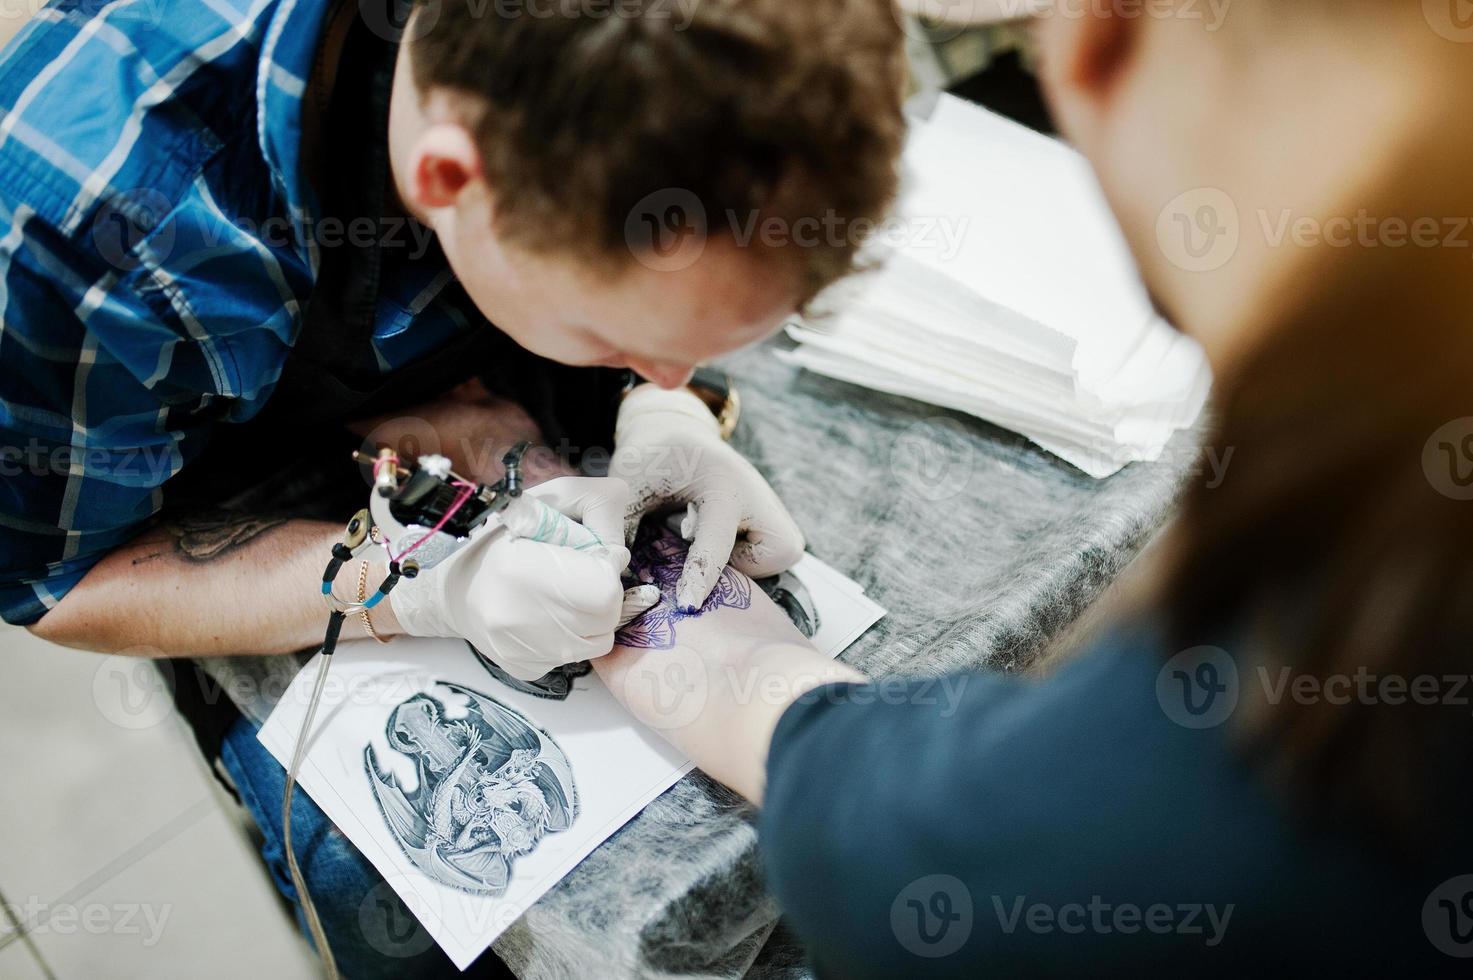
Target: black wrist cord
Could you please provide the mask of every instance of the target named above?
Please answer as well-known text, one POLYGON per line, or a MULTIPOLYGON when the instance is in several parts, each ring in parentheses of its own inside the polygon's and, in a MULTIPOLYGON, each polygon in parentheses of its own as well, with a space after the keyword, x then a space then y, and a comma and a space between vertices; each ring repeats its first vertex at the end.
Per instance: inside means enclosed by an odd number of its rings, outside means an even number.
POLYGON ((373 463, 376 491, 381 498, 394 498, 414 510, 401 522, 430 529, 398 554, 384 541, 390 558, 388 574, 375 593, 360 603, 346 603, 335 596, 333 586, 344 565, 376 543, 373 512, 364 508, 349 523, 343 540, 335 545, 322 577, 321 593, 331 612, 321 646, 318 671, 287 774, 283 795, 283 840, 291 879, 314 943, 330 980, 340 977, 330 946, 292 846, 291 807, 299 771, 308 749, 309 737, 344 623, 349 616, 369 612, 388 597, 403 578, 417 577, 425 561, 411 558, 436 537, 465 538, 492 514, 500 512, 523 493, 521 463, 529 444, 521 442, 503 457, 504 478, 492 487, 480 486, 448 472, 404 470, 392 450, 383 450, 378 457, 364 460, 373 463))
POLYGON ((292 883, 304 913, 310 935, 330 980, 339 980, 340 975, 316 907, 308 889, 292 845, 292 805, 298 773, 307 750, 308 740, 343 626, 349 616, 372 608, 387 597, 402 577, 398 561, 392 562, 387 576, 375 594, 362 604, 345 604, 333 594, 333 585, 343 566, 370 544, 368 511, 362 511, 349 524, 344 541, 335 545, 322 579, 322 592, 331 609, 320 651, 320 664, 286 777, 282 804, 283 842, 292 883))

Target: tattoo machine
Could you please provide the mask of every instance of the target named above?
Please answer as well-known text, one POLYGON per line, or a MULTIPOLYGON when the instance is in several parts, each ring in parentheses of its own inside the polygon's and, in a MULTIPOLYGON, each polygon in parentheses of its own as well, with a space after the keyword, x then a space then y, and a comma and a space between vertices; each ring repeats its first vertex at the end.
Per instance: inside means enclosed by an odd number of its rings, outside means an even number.
POLYGON ((504 477, 493 485, 479 485, 453 473, 449 459, 434 454, 420 457, 407 467, 392 450, 383 450, 374 458, 355 452, 355 459, 373 466, 374 486, 369 506, 352 517, 343 540, 334 546, 320 588, 330 611, 318 674, 288 771, 283 803, 283 835, 289 870, 313 939, 330 978, 339 975, 317 911, 303 879, 291 841, 291 807, 296 779, 342 627, 348 617, 371 610, 386 598, 403 578, 413 578, 434 568, 470 542, 472 534, 496 517, 502 526, 484 531, 493 534, 504 528, 511 536, 581 550, 601 549, 606 545, 595 533, 542 502, 523 494, 522 462, 529 444, 521 443, 503 457, 504 477), (345 602, 334 594, 333 585, 343 566, 374 545, 382 545, 390 558, 388 574, 374 594, 360 603, 345 602))
POLYGON ((485 533, 495 533, 503 527, 511 536, 583 551, 606 547, 595 533, 533 497, 523 495, 522 463, 529 445, 522 442, 503 457, 504 477, 493 485, 476 484, 452 472, 449 459, 436 455, 421 456, 407 469, 393 450, 383 450, 374 458, 355 452, 355 459, 373 466, 374 488, 369 505, 349 522, 344 540, 335 546, 322 580, 322 593, 333 615, 322 650, 330 655, 343 621, 350 615, 376 608, 403 578, 414 578, 435 568, 470 542, 473 534, 495 517, 501 524, 485 533), (382 545, 389 556, 389 573, 375 594, 356 605, 335 598, 332 586, 343 565, 374 545, 382 545))

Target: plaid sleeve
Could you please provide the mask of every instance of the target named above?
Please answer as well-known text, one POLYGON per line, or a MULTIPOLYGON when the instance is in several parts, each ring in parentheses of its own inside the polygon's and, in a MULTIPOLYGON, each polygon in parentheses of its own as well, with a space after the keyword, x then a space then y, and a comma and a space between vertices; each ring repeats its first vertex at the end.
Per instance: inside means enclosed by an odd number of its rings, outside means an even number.
POLYGON ((11 624, 29 625, 40 619, 107 553, 131 539, 161 506, 161 488, 183 465, 204 440, 209 426, 190 421, 199 411, 203 397, 183 395, 173 382, 199 357, 153 309, 117 281, 116 273, 100 272, 67 248, 67 242, 21 208, 0 240, 0 615, 11 624))

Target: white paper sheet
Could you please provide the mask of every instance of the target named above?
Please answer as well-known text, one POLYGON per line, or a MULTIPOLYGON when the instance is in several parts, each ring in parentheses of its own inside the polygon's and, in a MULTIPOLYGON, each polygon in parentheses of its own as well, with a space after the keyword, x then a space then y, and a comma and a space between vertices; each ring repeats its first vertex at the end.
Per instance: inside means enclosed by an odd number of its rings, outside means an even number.
MULTIPOLYGON (((692 768, 688 759, 626 713, 593 673, 576 678, 564 701, 522 693, 497 680, 463 641, 402 638, 387 646, 366 642, 344 644, 336 654, 298 784, 381 873, 459 969, 465 969, 512 923, 601 843, 692 768), (418 786, 419 770, 405 745, 458 749, 468 729, 486 733, 486 796, 533 790, 554 804, 560 789, 571 789, 576 813, 567 828, 545 833, 531 850, 513 859, 504 891, 498 895, 476 893, 446 882, 463 871, 413 861, 386 817, 383 786, 397 784, 410 794, 418 786), (502 762, 497 739, 478 719, 478 699, 461 691, 476 692, 499 705, 501 725, 517 728, 535 748, 502 762), (452 741, 429 744, 441 732, 453 732, 452 741), (390 746, 390 725, 396 725, 395 746, 390 746)), ((836 656, 885 614, 858 585, 809 555, 776 585, 786 592, 779 600, 817 614, 812 640, 825 655, 836 656)), ((296 678, 259 734, 261 743, 285 766, 290 760, 319 662, 315 658, 296 678)), ((516 819, 494 808, 491 819, 516 819)), ((439 796, 442 805, 467 805, 439 796)))

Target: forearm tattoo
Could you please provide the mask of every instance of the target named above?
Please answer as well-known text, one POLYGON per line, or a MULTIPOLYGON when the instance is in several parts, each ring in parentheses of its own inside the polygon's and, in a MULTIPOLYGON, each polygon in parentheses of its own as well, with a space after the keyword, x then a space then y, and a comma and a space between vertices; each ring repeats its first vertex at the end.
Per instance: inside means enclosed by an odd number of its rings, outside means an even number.
POLYGON ((211 562, 228 555, 287 522, 286 517, 268 517, 223 511, 209 511, 196 513, 168 521, 165 526, 175 539, 177 553, 188 561, 199 563, 211 562))
POLYGON ((629 575, 639 583, 656 585, 661 593, 661 602, 616 634, 617 642, 624 647, 651 649, 671 649, 676 644, 676 624, 683 620, 702 616, 720 607, 747 609, 751 604, 751 582, 747 577, 729 567, 723 569, 716 586, 702 608, 694 612, 683 612, 676 603, 676 589, 682 573, 689 545, 660 521, 649 521, 640 528, 632 552, 629 575))

